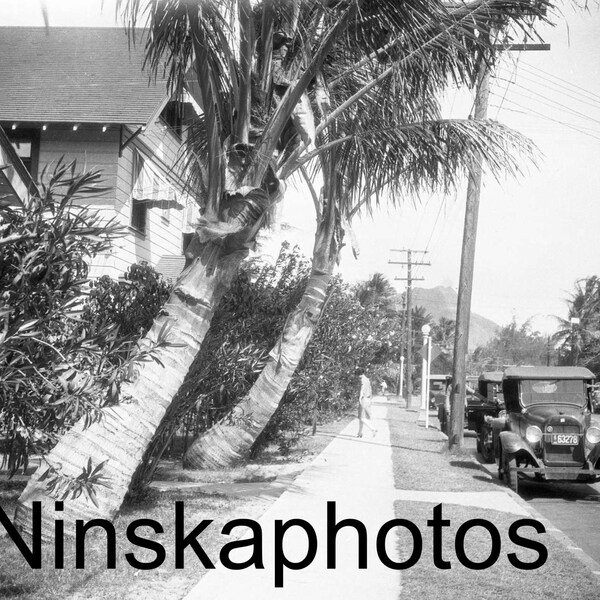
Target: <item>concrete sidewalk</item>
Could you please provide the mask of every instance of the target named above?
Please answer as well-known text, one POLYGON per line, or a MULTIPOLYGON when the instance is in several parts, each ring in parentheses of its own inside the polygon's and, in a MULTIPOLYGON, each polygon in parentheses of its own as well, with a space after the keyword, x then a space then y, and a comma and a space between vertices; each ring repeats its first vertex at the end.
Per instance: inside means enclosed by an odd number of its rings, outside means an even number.
MULTIPOLYGON (((506 491, 441 493, 395 489, 392 465, 392 452, 388 423, 386 419, 389 403, 396 404, 394 397, 378 398, 373 407, 373 419, 378 431, 374 438, 367 428, 362 439, 356 437, 357 421, 353 421, 315 460, 272 505, 259 521, 262 529, 264 569, 247 568, 239 571, 229 570, 220 565, 205 575, 186 597, 187 600, 269 600, 275 598, 313 600, 325 600, 330 598, 396 600, 400 593, 402 584, 400 572, 384 566, 376 551, 376 535, 383 524, 395 518, 394 505, 397 500, 470 505, 523 515, 528 513, 506 491), (314 562, 299 570, 283 569, 283 588, 275 588, 274 528, 276 520, 288 521, 302 518, 314 528, 319 543, 314 562), (328 500, 336 502, 336 522, 350 517, 365 523, 367 534, 367 569, 358 569, 357 532, 351 527, 341 528, 336 539, 336 569, 326 569, 327 542, 326 529, 326 509, 328 500)), ((306 532, 300 527, 292 527, 285 534, 282 551, 290 561, 301 561, 306 555, 308 545, 306 532)), ((386 552, 391 561, 400 562, 396 535, 393 528, 386 539, 386 552)), ((242 562, 251 556, 248 548, 233 552, 230 558, 236 562, 242 562)))

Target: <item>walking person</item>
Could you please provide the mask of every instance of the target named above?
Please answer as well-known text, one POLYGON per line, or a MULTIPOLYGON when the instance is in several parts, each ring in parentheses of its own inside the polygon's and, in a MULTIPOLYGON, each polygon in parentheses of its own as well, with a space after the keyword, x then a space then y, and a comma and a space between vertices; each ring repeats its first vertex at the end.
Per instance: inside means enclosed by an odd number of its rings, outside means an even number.
POLYGON ((371 383, 369 379, 366 375, 363 369, 357 368, 356 373, 360 378, 361 388, 360 386, 358 411, 359 427, 357 437, 361 438, 363 434, 363 426, 365 426, 371 430, 373 437, 377 434, 377 429, 372 426, 371 421, 372 391, 371 383))

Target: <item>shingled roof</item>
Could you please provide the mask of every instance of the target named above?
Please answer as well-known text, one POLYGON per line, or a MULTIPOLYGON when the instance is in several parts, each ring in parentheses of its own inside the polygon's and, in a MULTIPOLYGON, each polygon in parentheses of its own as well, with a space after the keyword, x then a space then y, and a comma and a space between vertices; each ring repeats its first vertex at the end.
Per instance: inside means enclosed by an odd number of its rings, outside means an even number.
POLYGON ((48 123, 52 122, 120 124, 146 124, 167 95, 166 82, 150 83, 148 74, 142 71, 143 55, 143 44, 138 38, 136 46, 129 46, 126 32, 121 28, 66 28, 0 27, 0 121, 48 123))

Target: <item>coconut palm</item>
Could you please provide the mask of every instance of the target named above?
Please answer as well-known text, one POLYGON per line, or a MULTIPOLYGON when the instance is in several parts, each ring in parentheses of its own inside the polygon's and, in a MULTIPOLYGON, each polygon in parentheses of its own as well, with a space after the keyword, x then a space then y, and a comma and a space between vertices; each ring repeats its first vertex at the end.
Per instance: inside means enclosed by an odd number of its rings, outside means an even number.
POLYGON ((392 285, 389 281, 386 276, 381 273, 374 273, 369 279, 358 284, 355 291, 356 296, 361 305, 363 306, 388 304, 391 298, 396 292, 392 285))
MULTIPOLYGON (((185 455, 186 466, 197 468, 216 468, 228 465, 248 451, 277 408, 313 334, 326 299, 327 288, 340 248, 338 241, 343 233, 341 220, 335 218, 338 212, 351 216, 360 207, 379 200, 387 190, 387 199, 402 198, 424 189, 446 191, 455 184, 469 162, 477 155, 483 155, 497 175, 501 169, 519 170, 509 151, 517 146, 532 150, 526 141, 498 124, 456 120, 442 120, 435 94, 444 84, 444 76, 455 67, 457 77, 465 75, 465 64, 442 65, 436 78, 429 67, 429 82, 418 96, 407 94, 400 105, 388 103, 387 82, 362 99, 371 107, 368 111, 342 116, 328 132, 328 137, 317 138, 317 147, 312 156, 318 153, 323 186, 320 198, 313 192, 317 207, 318 225, 313 257, 313 271, 305 294, 297 308, 289 317, 278 344, 271 350, 270 359, 253 387, 231 412, 194 442, 185 455), (324 148, 319 152, 318 142, 323 142, 324 148)), ((357 292, 365 302, 391 294, 393 288, 381 274, 377 274, 357 292)), ((422 79, 426 75, 410 64, 405 73, 396 74, 396 84, 405 83, 408 78, 422 79)), ((327 89, 320 91, 328 107, 315 106, 314 113, 327 118, 334 93, 327 89)), ((346 95, 352 95, 357 83, 350 80, 344 87, 346 95)), ((339 89, 336 100, 342 104, 346 100, 339 89)))
MULTIPOLYGON (((480 30, 488 28, 491 19, 508 17, 518 23, 533 10, 527 0, 478 0, 467 5, 446 5, 440 1, 394 0, 333 2, 312 0, 271 0, 254 5, 248 0, 158 1, 122 0, 133 32, 141 13, 147 18, 147 65, 154 73, 165 69, 172 90, 180 93, 185 87, 204 112, 197 129, 203 133, 203 143, 195 147, 187 166, 195 170, 194 180, 201 195, 202 216, 195 237, 187 251, 190 264, 182 274, 164 308, 140 346, 144 347, 167 335, 172 344, 159 351, 156 362, 146 364, 126 392, 127 401, 107 412, 101 421, 85 429, 82 422, 67 434, 47 457, 47 463, 66 483, 81 476, 83 465, 91 464, 90 473, 101 463, 107 487, 98 490, 96 506, 81 498, 70 498, 63 516, 67 525, 79 518, 112 517, 120 506, 136 468, 197 353, 216 306, 231 281, 265 219, 265 214, 282 193, 281 180, 310 159, 317 136, 323 139, 318 152, 327 147, 327 135, 343 114, 358 117, 359 100, 367 98, 383 82, 398 82, 394 75, 400 66, 411 66, 396 92, 418 94, 429 77, 417 78, 438 63, 457 78, 472 70, 478 59, 491 60, 493 52, 480 30), (318 78, 327 76, 329 89, 342 90, 343 101, 334 102, 332 110, 315 125, 308 94, 319 91, 318 78), (354 94, 348 94, 350 80, 355 85, 354 94)), ((44 480, 46 465, 33 475, 18 504, 16 526, 27 532, 31 527, 31 503, 38 500, 47 505, 44 524, 50 525, 53 501, 44 480)), ((337 212, 332 201, 324 213, 331 224, 337 212)), ((444 69, 431 69, 431 78, 445 79, 444 69)), ((395 104, 397 96, 389 94, 379 99, 395 104)))
MULTIPOLYGON (((568 319, 557 317, 559 330, 553 335, 553 341, 561 344, 562 351, 568 358, 569 364, 577 365, 582 354, 590 344, 597 345, 600 328, 600 277, 593 276, 576 282, 575 291, 567 301, 568 309, 568 319)), ((596 356, 586 356, 585 364, 596 361, 596 356)))
POLYGON ((453 345, 453 340, 455 333, 455 321, 441 316, 436 323, 434 323, 431 331, 432 341, 445 349, 450 349, 453 345))

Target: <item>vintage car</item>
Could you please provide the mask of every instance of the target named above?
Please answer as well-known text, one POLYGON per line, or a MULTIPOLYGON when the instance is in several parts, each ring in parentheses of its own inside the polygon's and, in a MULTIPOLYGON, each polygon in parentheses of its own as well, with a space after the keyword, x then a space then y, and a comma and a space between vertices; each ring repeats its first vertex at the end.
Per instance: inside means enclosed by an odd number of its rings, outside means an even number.
POLYGON ((439 374, 431 374, 429 377, 429 408, 434 410, 445 404, 446 395, 452 378, 451 375, 439 374))
MULTIPOLYGON (((486 419, 497 416, 499 411, 501 392, 492 393, 492 389, 488 390, 486 383, 490 377, 494 377, 493 382, 497 384, 501 383, 502 373, 486 373, 478 378, 473 376, 466 376, 465 395, 464 418, 465 428, 475 431, 478 437, 477 447, 480 452, 480 435, 486 419)), ((448 374, 443 395, 439 395, 436 399, 438 410, 438 418, 442 432, 447 433, 450 408, 449 387, 453 379, 448 374)), ((486 429, 488 444, 488 462, 494 462, 491 428, 486 429)))
POLYGON ((504 402, 502 392, 502 385, 503 373, 498 371, 481 373, 477 381, 477 389, 468 394, 466 400, 466 410, 465 421, 467 429, 475 431, 477 435, 477 450, 481 455, 484 463, 493 463, 495 459, 491 421, 498 416, 504 408, 504 402))
POLYGON ((502 384, 505 408, 498 417, 491 419, 495 457, 498 464, 500 478, 517 493, 520 477, 538 481, 554 481, 559 480, 588 483, 600 480, 600 421, 594 421, 591 412, 591 393, 594 380, 594 374, 584 367, 513 367, 505 370, 502 384))

